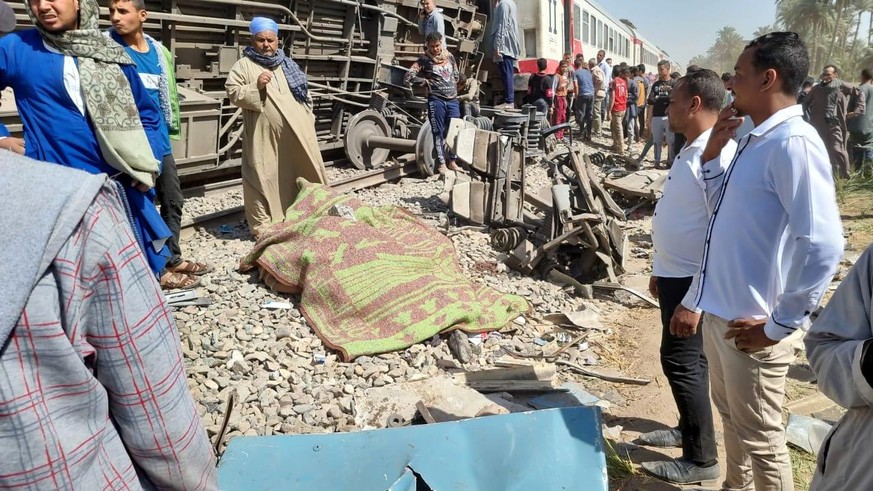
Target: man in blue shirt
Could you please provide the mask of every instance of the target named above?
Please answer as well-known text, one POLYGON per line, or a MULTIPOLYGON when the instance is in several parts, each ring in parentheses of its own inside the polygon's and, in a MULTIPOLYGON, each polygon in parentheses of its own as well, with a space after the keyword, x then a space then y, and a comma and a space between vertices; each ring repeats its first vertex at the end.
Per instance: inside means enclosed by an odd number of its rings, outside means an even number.
POLYGON ((448 51, 445 30, 445 24, 441 9, 437 8, 435 0, 420 0, 421 8, 419 12, 419 17, 418 30, 425 38, 433 32, 439 32, 442 37, 443 50, 448 51))
POLYGON ((170 253, 165 243, 171 233, 154 206, 154 184, 163 149, 158 141, 159 110, 146 93, 129 56, 99 31, 99 7, 95 0, 56 0, 52 2, 32 2, 27 12, 35 27, 10 33, 0 39, 0 88, 11 87, 15 93, 17 107, 24 126, 25 155, 34 159, 75 168, 94 174, 107 174, 118 188, 125 202, 132 231, 154 273, 162 270, 170 253), (66 34, 75 29, 75 38, 66 34))
POLYGON ((209 272, 212 268, 206 264, 182 259, 179 241, 180 237, 183 200, 178 174, 169 139, 178 139, 180 131, 179 108, 172 57, 166 49, 154 39, 143 32, 143 25, 148 16, 142 0, 113 0, 109 7, 113 28, 109 35, 121 45, 136 64, 136 69, 150 97, 161 110, 160 139, 163 147, 162 172, 156 183, 157 198, 161 208, 161 215, 171 230, 173 236, 168 240, 171 256, 160 276, 161 286, 166 289, 193 288, 201 282, 198 276, 209 272))
POLYGON ((576 57, 574 75, 578 89, 578 95, 574 111, 577 122, 583 139, 590 141, 593 115, 593 108, 595 92, 593 77, 583 57, 576 57))

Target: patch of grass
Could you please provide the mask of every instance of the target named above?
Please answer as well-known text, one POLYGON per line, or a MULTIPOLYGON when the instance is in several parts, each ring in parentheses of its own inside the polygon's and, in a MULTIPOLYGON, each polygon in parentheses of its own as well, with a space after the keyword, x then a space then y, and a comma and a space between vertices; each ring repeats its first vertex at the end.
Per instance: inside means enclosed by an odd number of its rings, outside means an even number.
POLYGON ((848 179, 836 179, 835 184, 836 194, 840 203, 846 202, 846 198, 858 196, 873 197, 873 173, 867 172, 855 174, 848 179))
POLYGON ((612 479, 621 479, 636 475, 636 469, 627 451, 622 456, 614 445, 612 441, 604 439, 605 446, 606 460, 608 476, 612 479))
POLYGON ((790 446, 788 446, 792 464, 793 476, 795 484, 795 488, 799 491, 808 491, 816 468, 816 456, 790 446))

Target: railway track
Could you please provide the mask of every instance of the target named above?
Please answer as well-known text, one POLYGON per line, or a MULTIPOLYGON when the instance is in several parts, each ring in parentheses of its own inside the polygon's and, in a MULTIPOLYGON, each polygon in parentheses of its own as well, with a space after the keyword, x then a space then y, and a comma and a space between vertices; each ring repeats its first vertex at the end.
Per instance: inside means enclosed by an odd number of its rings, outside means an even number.
MULTIPOLYGON (((349 193, 372 187, 419 173, 419 167, 413 156, 408 156, 411 158, 403 159, 398 163, 346 177, 330 183, 331 188, 342 193, 349 193)), ((244 207, 241 205, 185 219, 182 223, 182 240, 193 234, 197 228, 209 228, 225 223, 242 219, 244 212, 244 207)), ((242 184, 241 178, 190 187, 182 190, 186 197, 197 196, 207 197, 241 188, 242 184)))

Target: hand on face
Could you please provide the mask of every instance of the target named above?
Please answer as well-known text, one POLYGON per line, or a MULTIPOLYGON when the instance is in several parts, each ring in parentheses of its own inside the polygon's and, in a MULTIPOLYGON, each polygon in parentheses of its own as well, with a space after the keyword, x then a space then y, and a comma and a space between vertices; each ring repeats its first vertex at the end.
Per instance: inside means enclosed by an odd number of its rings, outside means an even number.
POLYGON ((715 125, 712 130, 711 134, 703 155, 703 162, 707 162, 717 157, 728 142, 736 136, 736 130, 744 122, 744 117, 737 117, 737 112, 734 108, 732 103, 722 110, 715 125))

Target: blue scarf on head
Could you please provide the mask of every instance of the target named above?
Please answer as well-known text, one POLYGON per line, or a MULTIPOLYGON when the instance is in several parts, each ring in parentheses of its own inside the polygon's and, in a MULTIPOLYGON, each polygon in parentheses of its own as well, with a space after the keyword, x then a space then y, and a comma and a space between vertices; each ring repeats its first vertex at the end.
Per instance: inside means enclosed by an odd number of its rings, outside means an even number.
POLYGON ((274 56, 270 57, 257 53, 253 47, 249 46, 244 50, 244 54, 254 62, 263 67, 268 68, 274 68, 281 64, 283 72, 287 80, 290 89, 296 100, 302 104, 308 103, 309 99, 308 92, 308 88, 306 76, 297 63, 290 58, 286 56, 282 49, 278 50, 274 56))

